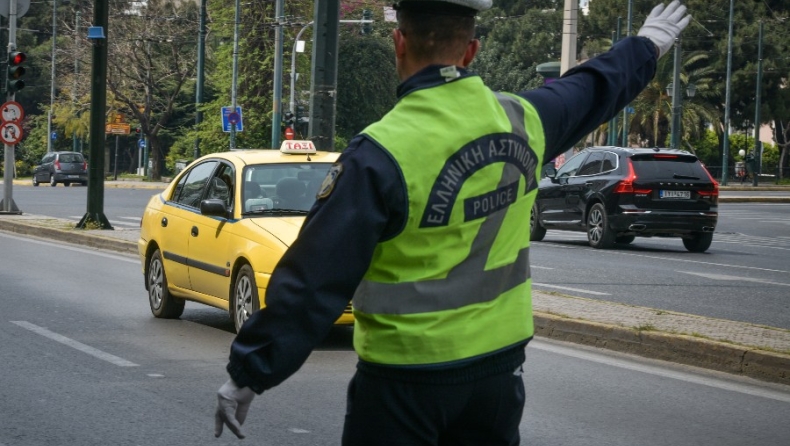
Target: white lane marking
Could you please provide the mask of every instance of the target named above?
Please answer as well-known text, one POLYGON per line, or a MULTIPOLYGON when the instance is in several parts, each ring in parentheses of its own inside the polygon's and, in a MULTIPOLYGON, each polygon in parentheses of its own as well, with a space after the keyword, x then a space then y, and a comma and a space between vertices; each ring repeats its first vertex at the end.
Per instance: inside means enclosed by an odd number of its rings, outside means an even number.
POLYGON ((4 233, 0 231, 0 237, 4 237, 42 245, 52 247, 88 254, 136 264, 140 262, 138 258, 127 256, 115 255, 100 251, 81 248, 69 245, 70 244, 38 240, 24 236, 16 236, 4 233))
POLYGON ((293 433, 299 434, 303 434, 310 433, 310 431, 308 430, 297 428, 289 428, 288 430, 293 433))
POLYGON ((55 341, 110 363, 122 367, 135 367, 139 365, 124 359, 102 351, 84 344, 72 339, 25 321, 9 321, 12 323, 28 330, 55 341))
POLYGON ((705 377, 690 373, 672 370, 662 367, 644 364, 595 353, 558 345, 546 341, 533 339, 528 345, 527 352, 531 348, 615 367, 696 384, 744 394, 790 403, 790 393, 785 393, 771 389, 728 381, 712 377, 705 377))
MULTIPOLYGON (((573 247, 558 245, 549 243, 545 245, 553 248, 558 247, 562 247, 566 249, 584 249, 598 253, 603 254, 630 256, 654 259, 665 261, 690 263, 724 267, 772 272, 783 273, 790 273, 790 271, 764 268, 750 266, 725 264, 712 262, 705 262, 696 260, 684 259, 673 257, 663 257, 640 254, 609 250, 594 250, 593 248, 573 247)), ((714 243, 716 240, 714 236, 714 243)))
POLYGON ((541 269, 552 270, 555 268, 549 267, 545 267, 541 266, 531 265, 530 268, 541 269))
POLYGON ((533 282, 532 284, 533 286, 553 288, 583 293, 587 294, 598 295, 611 295, 608 293, 598 292, 589 290, 574 288, 549 284, 533 282))
POLYGON ((715 280, 735 281, 752 282, 763 284, 786 286, 790 286, 790 284, 777 282, 768 281, 756 278, 734 276, 715 274, 704 273, 685 271, 677 271, 675 272, 699 276, 715 280))

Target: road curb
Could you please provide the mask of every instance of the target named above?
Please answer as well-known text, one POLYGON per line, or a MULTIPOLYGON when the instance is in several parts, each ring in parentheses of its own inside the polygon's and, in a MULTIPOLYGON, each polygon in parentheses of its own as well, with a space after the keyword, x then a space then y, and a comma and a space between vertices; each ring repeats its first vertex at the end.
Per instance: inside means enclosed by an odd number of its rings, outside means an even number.
POLYGON ((42 237, 93 248, 104 249, 121 252, 137 254, 137 244, 134 242, 103 237, 97 234, 87 234, 80 230, 71 230, 29 225, 19 222, 0 218, 0 230, 3 230, 20 234, 42 237))
POLYGON ((750 202, 769 203, 790 203, 790 196, 768 196, 762 197, 758 196, 744 197, 725 197, 719 196, 718 201, 720 203, 724 202, 733 203, 746 203, 750 202))
POLYGON ((691 336, 657 331, 640 331, 615 325, 566 318, 559 316, 536 312, 534 316, 535 334, 542 337, 596 347, 645 357, 673 362, 740 375, 759 380, 790 385, 790 355, 768 351, 691 336))

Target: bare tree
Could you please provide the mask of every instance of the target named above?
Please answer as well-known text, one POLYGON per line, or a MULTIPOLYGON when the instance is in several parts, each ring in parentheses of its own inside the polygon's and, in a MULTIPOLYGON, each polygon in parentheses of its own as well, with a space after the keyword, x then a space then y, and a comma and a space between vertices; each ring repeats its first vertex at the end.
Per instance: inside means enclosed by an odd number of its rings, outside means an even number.
POLYGON ((108 69, 107 84, 113 97, 111 102, 121 112, 133 117, 140 123, 141 132, 148 140, 152 179, 161 179, 161 167, 165 154, 158 137, 161 130, 170 123, 175 108, 179 105, 179 96, 187 82, 191 82, 195 76, 196 58, 197 10, 194 2, 184 2, 160 0, 149 0, 147 4, 116 1, 114 11, 121 11, 111 15, 109 25, 108 69), (136 5, 134 9, 126 9, 132 4, 136 5))

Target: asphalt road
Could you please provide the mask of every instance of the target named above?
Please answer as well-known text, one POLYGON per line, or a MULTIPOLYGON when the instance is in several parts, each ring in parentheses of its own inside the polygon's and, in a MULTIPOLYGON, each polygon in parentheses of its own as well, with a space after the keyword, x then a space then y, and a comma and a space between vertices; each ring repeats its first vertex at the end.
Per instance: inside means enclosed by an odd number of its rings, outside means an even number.
MULTIPOLYGON (((224 369, 233 328, 225 312, 189 303, 182 320, 158 320, 151 317, 136 257, 4 234, 0 234, 0 407, 0 446, 60 445, 243 445, 228 433, 218 440, 213 437, 213 412, 216 389, 227 379, 224 369)), ((790 391, 785 387, 563 344, 535 341, 528 347, 525 380, 528 401, 521 427, 524 445, 623 446, 784 444, 790 436, 786 415, 790 410, 790 391)), ((355 368, 349 329, 336 329, 293 378, 255 400, 246 425, 249 445, 339 445, 345 402, 343 392, 355 368)))
POLYGON ((688 253, 678 239, 638 238, 630 245, 611 250, 594 250, 587 245, 586 234, 560 231, 549 231, 544 241, 532 243, 531 258, 533 284, 536 288, 597 299, 752 323, 790 329, 790 302, 787 298, 790 288, 790 204, 766 203, 723 203, 720 207, 720 218, 711 248, 705 253, 688 253))
MULTIPOLYGON (((586 242, 586 234, 561 231, 549 231, 543 242, 534 242, 531 254, 532 273, 536 289, 617 302, 790 329, 790 302, 786 299, 790 283, 790 203, 721 203, 719 221, 711 250, 701 255, 687 252, 679 239, 639 238, 632 245, 605 251, 590 249, 586 242)), ((14 202, 25 213, 51 216, 79 221, 86 211, 87 187, 14 187, 14 202)), ((150 197, 159 191, 148 189, 105 188, 104 213, 115 228, 137 228, 142 211, 150 197)), ((774 193, 789 194, 785 192, 759 191, 761 195, 774 193)), ((727 195, 747 192, 727 191, 727 195)))

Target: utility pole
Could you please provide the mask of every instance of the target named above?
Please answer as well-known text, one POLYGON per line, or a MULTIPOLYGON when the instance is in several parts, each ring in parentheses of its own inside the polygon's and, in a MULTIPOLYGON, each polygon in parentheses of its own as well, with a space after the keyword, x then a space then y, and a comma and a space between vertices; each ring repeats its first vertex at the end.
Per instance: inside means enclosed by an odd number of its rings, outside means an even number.
POLYGON ((564 5, 562 42, 560 76, 568 70, 576 66, 577 48, 577 42, 578 6, 579 0, 565 0, 564 5))
POLYGON ((726 75, 725 113, 723 135, 722 171, 721 184, 727 186, 728 168, 729 136, 730 118, 731 92, 732 51, 733 41, 733 27, 734 5, 734 0, 730 0, 729 21, 728 42, 726 75))
POLYGON ((276 26, 275 29, 275 51, 273 88, 274 86, 273 103, 272 126, 272 149, 278 149, 281 141, 282 105, 282 87, 283 65, 283 30, 282 23, 284 19, 283 14, 284 4, 284 0, 276 0, 275 13, 276 26))
POLYGON ((51 95, 50 108, 48 113, 47 148, 48 153, 53 151, 52 125, 53 109, 55 100, 56 88, 56 47, 57 25, 57 0, 53 0, 52 21, 52 39, 51 62, 51 95))
POLYGON ((753 186, 758 186, 758 178, 761 171, 761 143, 759 138, 761 118, 761 100, 763 59, 763 33, 764 23, 761 19, 759 28, 758 49, 758 65, 756 85, 755 102, 754 138, 755 142, 754 151, 753 182, 753 186))
MULTIPOLYGON (((234 45, 233 49, 232 80, 231 103, 232 101, 231 110, 232 114, 236 112, 237 102, 238 61, 239 34, 240 18, 240 0, 236 0, 235 5, 234 45)), ((230 149, 233 150, 236 148, 236 123, 231 123, 230 128, 230 149)))
MULTIPOLYGON (((74 87, 72 91, 72 102, 76 104, 76 92, 78 83, 79 63, 79 52, 80 32, 81 10, 77 8, 75 20, 75 45, 74 68, 74 87)), ((72 136, 72 148, 74 152, 78 151, 78 139, 75 131, 72 136)))
POLYGON ((312 65, 310 109, 309 136, 318 150, 334 151, 334 132, 336 104, 338 36, 339 28, 340 0, 315 0, 314 41, 312 55, 312 65))
POLYGON ((204 77, 205 40, 207 31, 206 28, 207 4, 207 0, 200 0, 199 36, 198 40, 196 98, 196 113, 195 124, 196 136, 193 156, 194 160, 200 157, 200 139, 198 131, 203 118, 203 112, 201 108, 203 101, 204 77))
MULTIPOLYGON (((623 124, 622 143, 622 147, 629 147, 628 140, 629 127, 628 110, 629 106, 623 109, 623 124)), ((632 28, 632 9, 633 0, 628 0, 627 23, 626 36, 629 37, 631 36, 632 28)))
MULTIPOLYGON (((618 116, 616 113, 609 122, 609 129, 607 141, 607 145, 612 146, 616 146, 618 133, 617 129, 618 123, 618 116)), ((621 26, 621 19, 622 18, 618 17, 616 31, 612 35, 612 46, 620 40, 621 26)))
POLYGON ((98 224, 101 229, 113 229, 109 221, 103 213, 104 195, 104 173, 105 163, 104 150, 105 142, 107 54, 108 50, 107 35, 109 0, 96 0, 94 4, 94 27, 98 27, 103 34, 101 38, 92 39, 91 109, 90 122, 90 136, 88 182, 88 189, 87 212, 75 227, 86 230, 90 223, 98 224))

